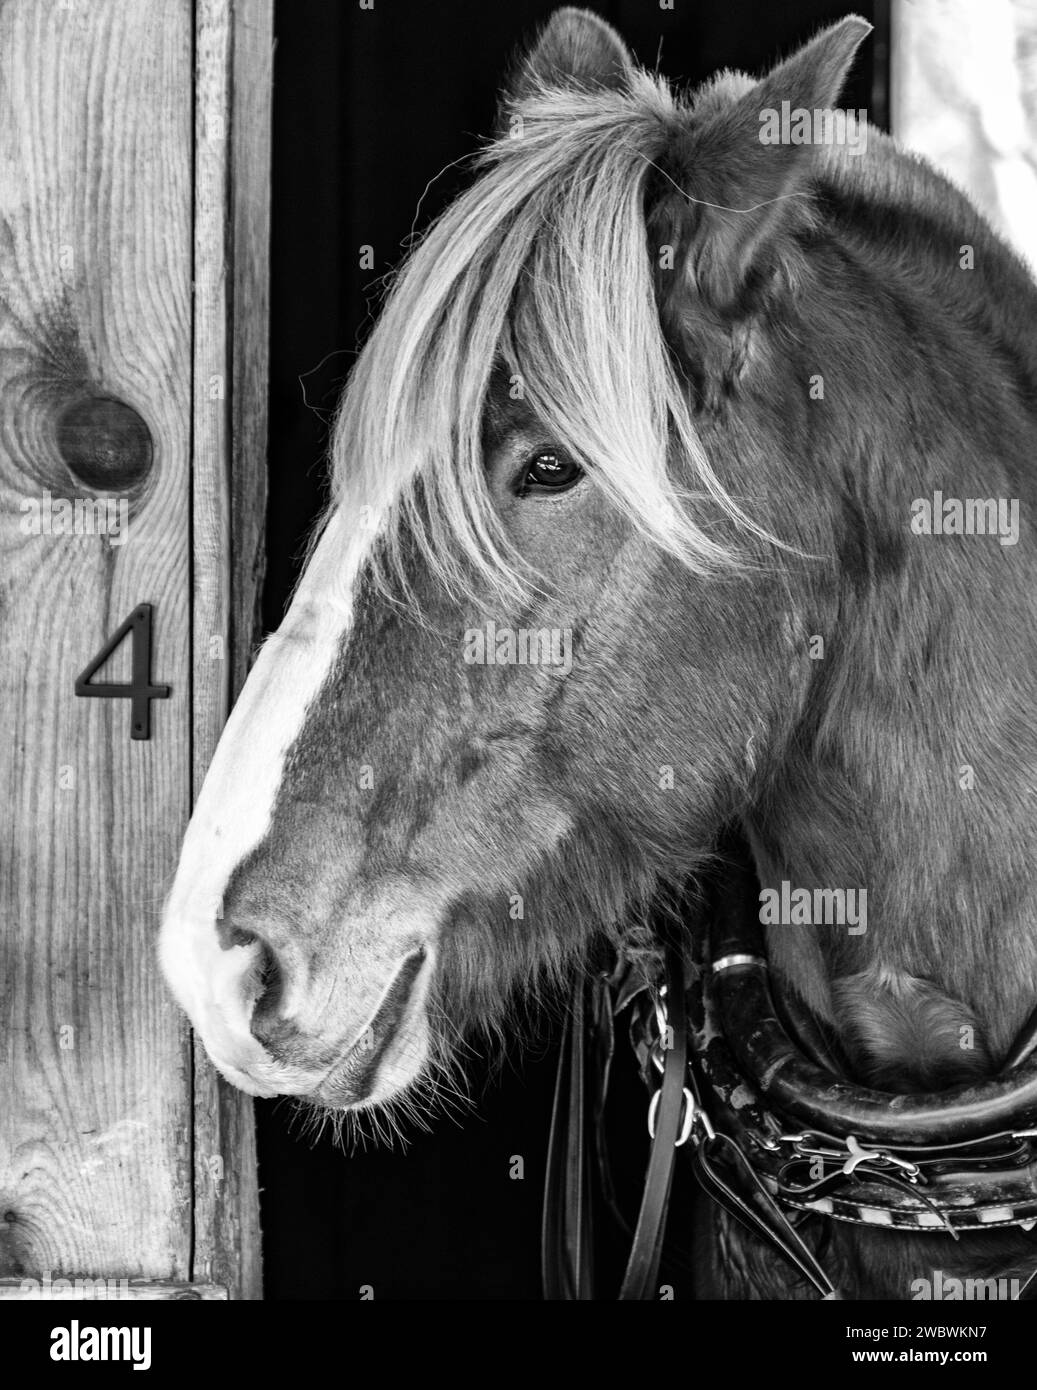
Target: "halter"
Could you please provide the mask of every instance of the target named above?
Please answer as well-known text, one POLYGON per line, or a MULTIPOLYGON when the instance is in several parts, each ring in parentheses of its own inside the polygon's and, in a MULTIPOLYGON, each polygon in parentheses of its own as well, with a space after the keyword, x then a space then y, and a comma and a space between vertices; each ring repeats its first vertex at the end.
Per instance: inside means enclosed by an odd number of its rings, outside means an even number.
POLYGON ((614 970, 578 984, 564 1037, 549 1144, 543 1235, 544 1290, 547 1299, 593 1298, 590 1193, 595 1165, 604 1200, 622 1222, 612 1189, 603 1124, 617 1015, 629 1010, 631 1040, 650 1091, 648 1126, 652 1139, 644 1190, 619 1299, 655 1299, 676 1150, 686 1147, 699 1185, 742 1226, 763 1240, 825 1299, 841 1298, 798 1228, 812 1215, 864 1226, 960 1236, 1005 1226, 1030 1231, 1037 1223, 1037 1010, 1031 1015, 997 1078, 923 1096, 881 1092, 847 1081, 815 1021, 792 1001, 776 1007, 758 914, 758 886, 746 855, 740 855, 708 889, 680 948, 647 934, 626 940, 614 970), (595 1164, 585 1134, 592 1126, 595 1164))

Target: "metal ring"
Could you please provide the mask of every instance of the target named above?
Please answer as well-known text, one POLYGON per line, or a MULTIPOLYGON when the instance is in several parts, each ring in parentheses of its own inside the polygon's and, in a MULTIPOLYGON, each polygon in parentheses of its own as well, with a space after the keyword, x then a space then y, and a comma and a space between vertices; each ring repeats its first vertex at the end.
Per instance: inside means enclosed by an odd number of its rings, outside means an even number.
MULTIPOLYGON (((698 1112, 693 1095, 687 1087, 684 1087, 682 1097, 681 1127, 674 1144, 675 1149, 681 1147, 690 1138, 698 1112)), ((648 1112, 648 1129, 651 1140, 655 1140, 655 1133, 658 1107, 662 1091, 661 1087, 653 1095, 650 1101, 648 1112)))
POLYGON ((725 970, 740 966, 755 965, 767 968, 767 962, 765 958, 754 954, 746 953, 732 953, 722 957, 712 964, 712 974, 718 974, 725 970))

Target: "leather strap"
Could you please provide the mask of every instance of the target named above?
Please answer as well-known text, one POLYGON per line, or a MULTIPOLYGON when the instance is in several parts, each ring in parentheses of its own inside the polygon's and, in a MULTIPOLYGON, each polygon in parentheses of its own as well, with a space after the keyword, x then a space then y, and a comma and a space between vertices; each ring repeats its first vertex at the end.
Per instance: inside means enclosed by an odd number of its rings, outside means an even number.
MULTIPOLYGON (((585 1139, 588 1104, 585 1067, 587 1055, 586 986, 581 979, 573 993, 572 1006, 565 1025, 554 1096, 545 1181, 541 1250, 544 1296, 548 1301, 593 1299, 593 1256, 588 1146, 585 1139)), ((666 1053, 643 1194, 627 1265, 618 1298, 622 1301, 655 1299, 678 1138, 685 1100, 687 1053, 683 960, 678 950, 667 951, 667 1008, 673 1043, 666 1053)), ((594 1099, 594 1133, 599 1149, 605 1149, 601 1139, 601 1107, 605 1099, 602 1091, 594 1099)), ((612 1021, 608 1017, 608 1036, 602 1043, 600 1018, 595 1041, 610 1059, 612 1021)), ((599 1000, 599 1006, 608 1009, 608 1000, 599 1000)))
POLYGON ((685 1012, 683 959, 673 948, 667 950, 667 1008, 673 1043, 667 1050, 644 1189, 632 1247, 619 1296, 619 1301, 650 1300, 656 1297, 656 1284, 663 1245, 678 1135, 683 1114, 687 1059, 687 1030, 685 1012))
POLYGON ((585 984, 581 978, 573 992, 572 1007, 565 1024, 554 1095, 545 1180, 541 1244, 542 1280, 546 1301, 593 1299, 593 1269, 588 1155, 585 1144, 586 1116, 585 1079, 585 984))
POLYGON ((835 1300, 841 1297, 803 1239, 774 1201, 737 1145, 725 1135, 719 1133, 697 1144, 693 1157, 693 1168, 703 1190, 747 1230, 789 1263, 801 1278, 809 1282, 824 1300, 835 1300))

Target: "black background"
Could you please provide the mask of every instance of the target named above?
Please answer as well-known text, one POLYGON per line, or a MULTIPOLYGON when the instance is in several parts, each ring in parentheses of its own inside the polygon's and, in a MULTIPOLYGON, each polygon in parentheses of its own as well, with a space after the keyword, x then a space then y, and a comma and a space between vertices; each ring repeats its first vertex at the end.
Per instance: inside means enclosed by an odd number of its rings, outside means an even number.
MULTIPOLYGON (((368 11, 353 0, 280 0, 276 8, 272 231, 272 277, 268 556, 263 618, 268 631, 278 627, 298 573, 305 537, 324 500, 328 417, 371 320, 380 278, 397 263, 412 229, 420 231, 466 183, 467 174, 446 167, 472 153, 492 126, 497 90, 515 52, 557 6, 544 0, 376 0, 368 11), (373 246, 376 270, 359 270, 360 247, 373 246)), ((368 1150, 347 1156, 327 1135, 315 1143, 305 1137, 292 1101, 257 1102, 267 1299, 356 1298, 370 1285, 376 1299, 539 1299, 538 1243, 543 1165, 555 1063, 554 1026, 545 1021, 542 1042, 500 1065, 475 1061, 468 1070, 475 1108, 459 1121, 439 1117, 431 1134, 411 1133, 406 1151, 368 1150), (513 1155, 524 1158, 525 1178, 509 1177, 513 1155)), ((590 6, 617 28, 642 63, 674 80, 695 84, 725 66, 759 73, 826 24, 856 11, 877 25, 856 64, 842 101, 886 127, 888 7, 884 0, 854 5, 821 0, 674 0, 674 10, 661 9, 657 0, 617 0, 590 6)), ((619 1078, 612 1111, 628 1207, 637 1200, 632 1185, 645 1152, 644 1093, 629 1068, 619 1078)), ((605 1280, 616 1275, 619 1246, 606 1225, 603 1231, 605 1280)), ((680 1297, 685 1276, 678 1267, 666 1273, 680 1297)))

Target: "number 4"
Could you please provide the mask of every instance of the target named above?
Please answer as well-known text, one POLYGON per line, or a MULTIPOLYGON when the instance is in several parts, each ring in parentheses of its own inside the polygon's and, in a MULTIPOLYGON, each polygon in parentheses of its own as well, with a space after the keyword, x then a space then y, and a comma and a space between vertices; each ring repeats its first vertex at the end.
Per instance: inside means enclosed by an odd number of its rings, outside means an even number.
POLYGON ((150 683, 152 628, 152 606, 146 603, 138 605, 76 679, 75 694, 82 697, 131 699, 131 739, 150 739, 150 700, 169 697, 170 686, 155 686, 150 683), (130 683, 92 683, 91 678, 125 638, 132 631, 132 673, 130 683))

